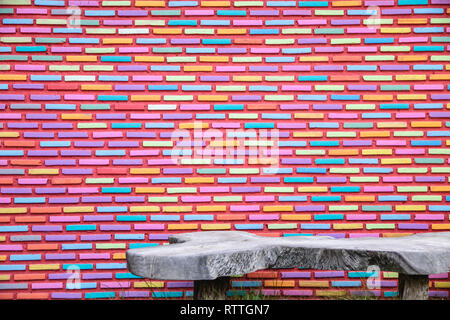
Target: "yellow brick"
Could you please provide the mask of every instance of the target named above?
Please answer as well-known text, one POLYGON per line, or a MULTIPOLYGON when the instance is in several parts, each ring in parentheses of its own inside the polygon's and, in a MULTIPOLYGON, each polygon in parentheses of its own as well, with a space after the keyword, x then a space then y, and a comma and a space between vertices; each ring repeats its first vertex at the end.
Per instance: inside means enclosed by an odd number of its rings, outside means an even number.
POLYGON ((91 120, 92 118, 92 114, 85 114, 78 113, 74 114, 61 114, 61 119, 64 120, 91 120))
POLYGON ((352 202, 371 202, 375 201, 375 197, 373 196, 345 196, 345 201, 352 202))
POLYGON ((90 206, 75 206, 73 207, 64 207, 63 210, 64 213, 90 213, 94 212, 95 208, 96 207, 90 206))
POLYGON ((133 101, 159 101, 161 100, 161 96, 159 95, 131 95, 130 100, 133 101))
POLYGON ((346 230, 359 229, 363 229, 363 224, 361 223, 334 223, 333 225, 333 229, 338 230, 346 230))
POLYGON ((28 172, 31 175, 58 175, 59 173, 59 169, 29 169, 28 172))
POLYGON ((199 125, 199 123, 195 122, 193 123, 183 123, 179 124, 179 129, 208 129, 210 125, 209 123, 203 122, 199 125))
MULTIPOLYGON (((427 61, 428 59, 428 57, 423 55, 400 55, 398 56, 397 57, 397 61, 401 62, 422 61, 427 61)), ((400 76, 404 76, 406 75, 402 75, 400 76)), ((398 80, 397 78, 396 80, 398 80)))
POLYGON ((167 212, 171 213, 176 212, 192 212, 193 207, 191 206, 163 206, 162 208, 162 212, 167 212))
POLYGON ((59 270, 60 268, 60 264, 30 264, 29 266, 29 270, 31 271, 36 270, 59 270))
POLYGON ((198 229, 198 224, 169 224, 168 226, 168 230, 193 230, 198 229))
POLYGON ((361 130, 360 135, 361 138, 366 137, 390 137, 390 131, 362 131, 361 130))
POLYGON ((130 208, 130 212, 159 212, 160 210, 161 209, 157 206, 131 206, 130 208))
POLYGON ((118 253, 113 253, 113 259, 116 260, 121 260, 126 259, 126 254, 125 252, 122 252, 118 253))
POLYGON ((450 224, 446 223, 448 224, 432 224, 432 230, 450 230, 450 224))
POLYGON ((435 288, 441 288, 450 289, 450 282, 448 281, 435 281, 434 284, 435 288))
POLYGON ((307 56, 303 57, 299 57, 299 61, 302 62, 325 62, 329 61, 329 57, 327 56, 307 56))
POLYGON ((227 230, 231 229, 231 224, 227 223, 221 224, 218 223, 214 224, 201 224, 201 230, 227 230))
POLYGON ((407 126, 407 122, 378 122, 377 124, 377 128, 406 128, 407 126))
POLYGON ((130 174, 159 174, 160 172, 160 168, 130 168, 130 174))
POLYGON ((450 74, 431 74, 429 77, 430 80, 450 80, 450 74))
POLYGON ((297 131, 293 133, 294 138, 295 137, 312 137, 310 138, 317 137, 321 137, 323 136, 323 132, 313 132, 315 131, 309 132, 303 132, 297 131))
POLYGON ((101 91, 108 90, 112 90, 112 85, 96 85, 82 84, 81 86, 81 90, 88 91, 94 91, 98 90, 101 91))
POLYGON ((347 293, 343 290, 316 290, 316 296, 327 297, 334 297, 345 296, 346 294, 347 293))
POLYGON ((264 286, 269 287, 295 287, 295 281, 293 280, 282 280, 276 279, 274 280, 265 280, 264 282, 264 286))
POLYGON ((396 98, 398 99, 396 100, 425 100, 427 99, 427 95, 425 94, 398 94, 396 98))
POLYGON ((248 82, 261 82, 262 80, 262 76, 233 76, 233 81, 248 82))
POLYGON ((228 96, 226 95, 198 95, 198 101, 201 102, 205 101, 206 102, 210 101, 213 102, 223 102, 228 101, 228 96))
POLYGON ((450 192, 450 186, 430 186, 430 191, 433 192, 450 192))
POLYGON ((163 187, 136 187, 135 190, 136 193, 163 193, 165 192, 165 188, 163 187))
POLYGON ((298 283, 299 287, 320 287, 325 288, 329 287, 329 281, 323 280, 299 280, 298 283))
POLYGON ((201 7, 230 7, 230 1, 201 1, 201 7))
POLYGON ((322 187, 298 187, 297 191, 300 192, 326 192, 328 191, 328 187, 324 186, 320 186, 322 187))
POLYGON ((6 255, 0 255, 0 261, 6 261, 7 257, 6 255))
POLYGON ((135 4, 136 7, 165 7, 165 1, 136 1, 135 4))
POLYGON ((8 208, 0 208, 0 214, 20 214, 27 213, 27 208, 19 207, 10 207, 8 208))
POLYGON ((163 288, 164 286, 164 282, 162 281, 140 281, 138 282, 134 282, 134 288, 163 288))
POLYGON ((135 62, 164 62, 164 57, 162 56, 135 56, 135 62))
POLYGON ((293 209, 295 208, 291 205, 280 205, 276 206, 276 205, 274 206, 263 206, 263 211, 266 212, 287 212, 295 210, 293 209))
POLYGON ((384 33, 398 33, 402 34, 409 33, 411 32, 411 28, 403 27, 393 27, 383 28, 384 27, 380 28, 380 32, 383 34, 384 33))
POLYGON ((220 56, 200 56, 199 59, 200 62, 229 62, 229 57, 225 56, 224 57, 220 56))
POLYGON ((182 34, 182 29, 180 28, 157 28, 153 29, 153 34, 182 34))
POLYGON ((328 155, 333 156, 342 156, 357 155, 359 154, 359 150, 357 149, 349 149, 343 150, 337 149, 333 149, 328 151, 328 155))
POLYGON ((362 155, 392 155, 392 149, 363 149, 362 151, 362 155))
POLYGON ((252 157, 248 159, 248 164, 250 165, 254 164, 257 165, 261 165, 278 164, 278 159, 274 158, 254 158, 252 157))
POLYGON ((360 6, 362 5, 362 1, 356 0, 344 0, 342 1, 332 1, 332 7, 345 7, 356 6, 360 6))
POLYGON ((133 44, 133 39, 131 38, 102 38, 103 44, 133 44))
POLYGON ((295 119, 324 119, 324 114, 322 113, 295 113, 294 116, 295 119))
POLYGON ((220 35, 238 34, 246 34, 248 30, 240 28, 242 29, 217 29, 217 34, 220 35))
POLYGON ((0 281, 6 281, 10 280, 10 275, 8 274, 3 274, 1 275, 0 276, 0 281))
POLYGON ((66 61, 69 62, 97 62, 97 56, 66 56, 66 61))
POLYGON ((395 77, 397 81, 417 81, 426 80, 426 75, 396 75, 395 77))
POLYGON ((395 208, 396 211, 426 211, 426 206, 424 205, 396 205, 395 208))
POLYGON ((281 216, 281 220, 296 221, 307 221, 311 220, 311 215, 309 214, 282 214, 281 216))
POLYGON ((20 136, 20 133, 18 132, 0 132, 0 138, 16 138, 20 136))
POLYGON ((381 159, 381 164, 411 164, 412 162, 411 158, 384 158, 386 159, 381 159))
POLYGON ((27 75, 17 74, 0 74, 0 80, 13 81, 17 80, 20 81, 26 81, 27 79, 27 75))
POLYGON ((191 184, 214 183, 214 177, 185 177, 185 183, 187 184, 191 184))
POLYGON ((399 25, 404 24, 427 24, 427 18, 400 18, 399 17, 398 22, 399 25))
POLYGON ((215 205, 217 206, 212 205, 208 205, 206 206, 197 206, 196 208, 197 212, 225 212, 226 210, 226 206, 222 205, 215 205))
POLYGON ((430 128, 428 127, 434 128, 443 126, 441 121, 412 121, 411 123, 411 127, 421 127, 430 128))
POLYGON ((403 237, 413 235, 413 233, 383 233, 382 236, 385 237, 391 238, 392 237, 403 237))

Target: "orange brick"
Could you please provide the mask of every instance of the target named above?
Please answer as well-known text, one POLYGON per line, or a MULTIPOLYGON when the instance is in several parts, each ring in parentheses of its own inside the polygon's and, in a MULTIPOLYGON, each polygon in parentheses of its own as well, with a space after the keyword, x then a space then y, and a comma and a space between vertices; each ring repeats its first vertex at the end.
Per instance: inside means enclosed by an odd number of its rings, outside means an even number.
POLYGON ((317 287, 328 288, 329 286, 329 281, 323 280, 299 280, 299 287, 317 287))
POLYGON ((216 220, 224 221, 224 220, 228 221, 229 220, 244 220, 246 219, 246 215, 244 214, 220 214, 216 216, 216 220))
POLYGON ((264 281, 264 285, 268 287, 294 287, 295 285, 295 281, 293 280, 280 280, 276 279, 278 280, 268 280, 264 281))
POLYGON ((0 216, 0 223, 6 223, 10 222, 10 217, 8 216, 0 216))
POLYGON ((358 75, 330 75, 330 81, 360 81, 360 76, 358 75))
POLYGON ((277 109, 277 105, 273 104, 248 104, 247 107, 248 110, 275 110, 277 109))
POLYGON ((31 207, 30 209, 30 213, 37 214, 41 214, 46 213, 44 214, 61 213, 62 211, 62 207, 31 207))
POLYGON ((14 297, 13 293, 0 293, 0 300, 12 300, 14 297))
POLYGON ((45 280, 46 276, 45 274, 41 273, 25 273, 23 274, 14 274, 14 280, 18 281, 23 280, 45 280))
POLYGON ((278 232, 255 232, 254 234, 259 236, 268 237, 279 237, 282 235, 278 232))
POLYGON ((13 178, 0 178, 0 185, 4 184, 6 184, 4 185, 13 184, 13 178))
POLYGON ((311 215, 309 214, 282 214, 281 216, 281 220, 296 220, 307 221, 311 220, 311 215))
POLYGON ((358 202, 368 201, 372 202, 375 201, 375 197, 373 196, 345 196, 345 201, 358 202))
POLYGON ((49 297, 49 293, 18 293, 17 295, 17 299, 34 299, 32 300, 41 299, 48 299, 49 297))
POLYGON ((401 237, 413 235, 415 233, 382 233, 382 237, 401 237))
POLYGON ((36 143, 35 141, 31 140, 32 141, 24 140, 6 140, 8 141, 4 141, 4 146, 7 147, 26 147, 24 148, 31 147, 35 147, 36 143))
POLYGON ((38 166, 42 165, 42 160, 21 159, 20 159, 14 159, 10 160, 11 165, 24 166, 38 166))
POLYGON ((247 274, 248 279, 249 278, 265 279, 269 278, 275 278, 278 276, 278 272, 274 271, 257 271, 247 274))
POLYGON ((333 61, 338 62, 361 62, 362 60, 362 56, 342 56, 336 55, 338 56, 333 56, 333 61))
POLYGON ((28 244, 27 246, 27 250, 33 251, 44 250, 58 250, 58 245, 56 244, 28 244))
POLYGON ((328 153, 331 156, 342 156, 353 155, 357 155, 359 154, 359 150, 355 149, 342 150, 340 149, 332 149, 334 150, 329 150, 328 153))
POLYGON ((53 185, 70 184, 80 184, 82 183, 82 179, 80 178, 53 178, 51 181, 51 182, 53 185))
POLYGON ((259 39, 248 39, 245 38, 241 39, 235 39, 234 42, 236 44, 243 44, 258 45, 263 44, 263 40, 259 39))
POLYGON ((16 217, 15 218, 15 222, 20 223, 24 223, 41 222, 46 222, 46 217, 44 216, 21 216, 23 217, 18 216, 16 217))

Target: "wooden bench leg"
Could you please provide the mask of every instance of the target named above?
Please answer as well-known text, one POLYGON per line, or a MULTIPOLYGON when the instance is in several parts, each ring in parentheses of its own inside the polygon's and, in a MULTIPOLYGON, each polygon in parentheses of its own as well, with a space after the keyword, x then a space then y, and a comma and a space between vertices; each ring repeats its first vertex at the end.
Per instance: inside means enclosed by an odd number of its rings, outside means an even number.
POLYGON ((429 284, 428 275, 408 275, 400 273, 398 279, 398 287, 401 300, 428 300, 429 296, 428 288, 429 290, 429 284))
POLYGON ((213 280, 194 280, 194 294, 193 296, 194 300, 226 300, 226 293, 229 288, 230 277, 220 277, 213 280))

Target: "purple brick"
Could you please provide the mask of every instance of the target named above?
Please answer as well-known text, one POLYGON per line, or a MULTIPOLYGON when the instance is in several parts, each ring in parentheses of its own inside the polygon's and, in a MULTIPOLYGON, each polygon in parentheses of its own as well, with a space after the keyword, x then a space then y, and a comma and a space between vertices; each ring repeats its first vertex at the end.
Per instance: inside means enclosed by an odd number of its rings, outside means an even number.
POLYGON ((331 278, 344 277, 345 275, 344 271, 315 271, 314 274, 315 278, 331 278))

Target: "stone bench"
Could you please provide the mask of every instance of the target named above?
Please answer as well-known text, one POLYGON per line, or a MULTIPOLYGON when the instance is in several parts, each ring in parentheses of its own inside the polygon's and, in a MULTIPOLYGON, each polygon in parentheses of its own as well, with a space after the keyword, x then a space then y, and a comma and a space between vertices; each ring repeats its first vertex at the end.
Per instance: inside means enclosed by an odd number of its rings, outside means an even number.
POLYGON ((358 271, 365 270, 370 266, 376 266, 383 271, 399 272, 398 282, 400 295, 403 300, 420 299, 428 299, 429 275, 448 272, 450 264, 450 232, 439 232, 416 234, 411 236, 391 238, 376 238, 372 237, 336 239, 328 236, 295 236, 279 238, 258 236, 250 233, 237 231, 207 231, 173 235, 169 237, 169 245, 146 248, 129 249, 126 254, 128 269, 135 275, 150 279, 171 280, 194 280, 194 299, 226 299, 230 276, 241 275, 264 269, 304 267, 309 269, 358 271))

